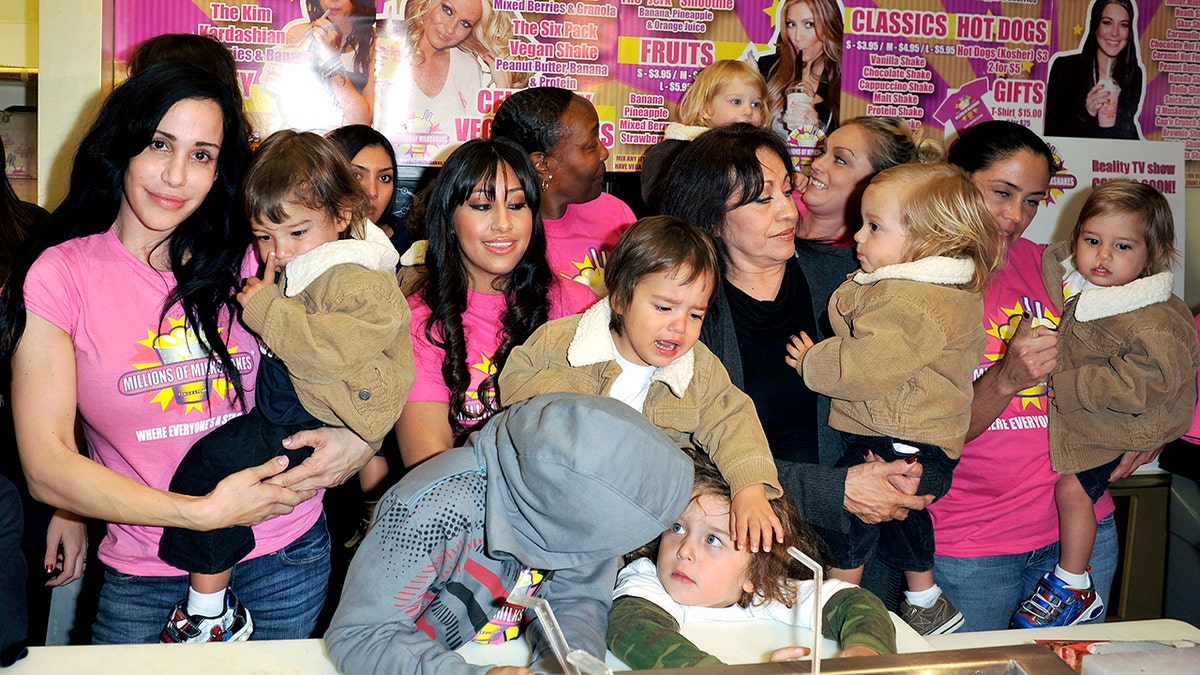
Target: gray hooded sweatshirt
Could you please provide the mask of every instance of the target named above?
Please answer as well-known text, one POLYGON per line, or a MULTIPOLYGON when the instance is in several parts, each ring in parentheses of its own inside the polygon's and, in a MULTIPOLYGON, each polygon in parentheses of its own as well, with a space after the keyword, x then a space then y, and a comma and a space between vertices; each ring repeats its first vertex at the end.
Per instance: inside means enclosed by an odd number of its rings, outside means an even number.
MULTIPOLYGON (((474 637, 508 596, 523 565, 551 573, 536 592, 549 602, 570 646, 603 658, 608 614, 620 556, 652 539, 674 522, 691 499, 693 464, 657 427, 628 405, 607 397, 550 393, 521 402, 494 417, 462 447, 449 450, 419 465, 383 496, 374 523, 351 564, 338 609, 324 638, 329 654, 340 671, 348 673, 484 673, 491 667, 469 665, 453 650, 474 637)), ((530 630, 536 667, 554 663, 553 654, 534 621, 530 630)))

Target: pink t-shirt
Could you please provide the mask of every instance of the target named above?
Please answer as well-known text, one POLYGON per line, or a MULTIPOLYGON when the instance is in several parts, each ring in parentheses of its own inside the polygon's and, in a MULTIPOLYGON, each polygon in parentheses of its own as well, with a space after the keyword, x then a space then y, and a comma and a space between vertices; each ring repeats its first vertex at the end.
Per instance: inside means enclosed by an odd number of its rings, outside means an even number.
MULTIPOLYGON (((468 290, 467 308, 462 317, 471 379, 466 406, 468 411, 477 413, 482 410, 482 404, 478 403, 478 388, 484 379, 495 372, 491 359, 502 340, 502 317, 507 308, 505 296, 500 294, 483 294, 468 290)), ((446 384, 441 370, 445 355, 444 350, 430 342, 426 335, 426 325, 431 313, 420 292, 412 294, 408 299, 412 314, 410 326, 413 342, 415 382, 407 400, 446 403, 450 401, 450 390, 446 384)), ((552 320, 581 312, 599 300, 586 286, 557 279, 551 289, 551 305, 548 318, 552 320)))
MULTIPOLYGON (((111 231, 73 240, 47 250, 32 266, 24 287, 28 310, 70 334, 75 349, 78 405, 92 459, 147 486, 166 490, 181 459, 195 441, 230 418, 242 414, 225 394, 224 378, 206 379, 210 367, 178 305, 169 310, 165 324, 158 322, 165 297, 176 286, 173 275, 156 271, 134 257, 111 231)), ((145 576, 172 576, 186 573, 159 560, 158 546, 163 528, 111 523, 98 551, 102 562, 123 573, 145 576)), ((321 514, 320 497, 299 505, 290 515, 269 520, 255 527, 256 546, 249 558, 280 550, 308 530, 321 514)), ((222 334, 245 385, 247 405, 252 407, 259 352, 255 337, 238 323, 228 334, 222 334)), ((249 276, 257 262, 249 253, 242 274, 249 276)))
MULTIPOLYGON (((1044 384, 1019 393, 986 432, 966 444, 949 492, 929 507, 934 524, 937 555, 964 558, 1027 553, 1059 540, 1054 488, 1059 477, 1050 463, 1046 388, 1044 384)), ((1018 238, 1008 252, 1005 266, 994 275, 985 295, 984 327, 989 341, 982 361, 975 373, 976 378, 1002 358, 1026 306, 1040 302, 1047 317, 1059 321, 1041 278, 1042 245, 1018 238)), ((1096 504, 1097 518, 1106 516, 1115 509, 1107 491, 1096 504)))
MULTIPOLYGON (((1200 406, 1199 404, 1191 427, 1183 436, 1184 440, 1200 445, 1200 406)), ((1200 315, 1195 320, 1198 332, 1200 332, 1200 315)), ((1198 388, 1200 388, 1200 372, 1198 372, 1197 378, 1198 388)))
POLYGON ((588 287, 598 296, 605 294, 603 271, 608 258, 621 235, 636 219, 630 207, 619 199, 606 193, 589 202, 569 205, 561 219, 545 219, 548 260, 556 276, 575 281, 588 287))

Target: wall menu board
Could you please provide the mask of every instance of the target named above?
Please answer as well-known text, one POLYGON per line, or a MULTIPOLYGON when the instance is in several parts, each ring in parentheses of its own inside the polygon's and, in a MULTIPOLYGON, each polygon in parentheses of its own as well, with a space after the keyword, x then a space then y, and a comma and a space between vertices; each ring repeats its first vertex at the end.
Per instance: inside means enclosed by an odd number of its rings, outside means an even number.
POLYGON ((988 119, 1011 119, 1048 135, 1183 143, 1190 186, 1200 184, 1200 0, 568 0, 115 0, 114 53, 120 79, 131 50, 144 39, 164 33, 211 34, 230 48, 238 64, 242 93, 255 130, 264 134, 286 127, 324 131, 349 123, 371 123, 394 142, 402 165, 438 165, 458 143, 487 133, 493 111, 510 93, 528 86, 560 86, 587 96, 597 106, 611 171, 637 171, 645 151, 659 139, 694 74, 717 59, 741 59, 757 64, 768 76, 780 49, 794 48, 800 59, 825 58, 815 98, 832 100, 835 119, 825 122, 826 130, 857 114, 905 116, 934 138, 951 138, 964 127, 988 119), (1098 107, 1098 91, 1117 103, 1098 107))
POLYGON ((978 122, 994 119, 1014 120, 1041 132, 1052 34, 1053 3, 981 2, 970 0, 880 0, 846 0, 844 51, 843 117, 862 115, 888 115, 908 118, 928 126, 929 135, 940 139, 978 122))

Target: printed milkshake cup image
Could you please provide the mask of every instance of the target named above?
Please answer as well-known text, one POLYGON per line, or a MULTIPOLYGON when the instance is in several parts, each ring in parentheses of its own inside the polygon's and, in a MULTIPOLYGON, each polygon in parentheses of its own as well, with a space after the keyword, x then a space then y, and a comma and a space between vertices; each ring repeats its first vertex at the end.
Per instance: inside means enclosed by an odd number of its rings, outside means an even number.
POLYGON ((1100 83, 1104 91, 1108 92, 1109 96, 1108 100, 1100 107, 1097 117, 1098 123, 1100 127, 1109 128, 1114 127, 1116 123, 1117 111, 1117 101, 1119 96, 1120 90, 1114 81, 1110 79, 1105 79, 1100 83))
POLYGON ((1120 88, 1112 77, 1112 63, 1110 59, 1105 77, 1099 81, 1100 89, 1108 94, 1108 99, 1100 108, 1097 115, 1098 125, 1103 128, 1110 128, 1116 126, 1117 104, 1120 92, 1120 88))
MULTIPOLYGON (((157 336, 152 345, 163 364, 175 363, 199 359, 207 367, 207 358, 194 334, 183 326, 177 326, 170 333, 157 336)), ((175 384, 172 388, 177 403, 183 404, 202 403, 206 397, 206 381, 202 378, 200 381, 175 384)))
POLYGON ((796 169, 806 175, 813 159, 818 145, 824 140, 825 136, 813 107, 813 98, 804 92, 799 82, 790 87, 786 96, 786 105, 782 120, 789 133, 786 141, 796 169))
POLYGON ((801 127, 813 124, 817 121, 814 107, 814 100, 810 95, 804 92, 801 83, 794 83, 788 90, 785 100, 785 107, 782 120, 788 131, 795 131, 801 127))

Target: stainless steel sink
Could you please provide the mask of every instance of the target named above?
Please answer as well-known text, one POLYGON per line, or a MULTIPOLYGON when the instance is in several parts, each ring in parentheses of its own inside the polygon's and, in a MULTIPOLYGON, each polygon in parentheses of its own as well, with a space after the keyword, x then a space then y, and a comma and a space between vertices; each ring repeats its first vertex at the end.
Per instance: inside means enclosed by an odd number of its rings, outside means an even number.
MULTIPOLYGON (((1047 647, 1034 644, 927 652, 865 658, 825 659, 821 663, 821 672, 842 675, 859 675, 897 673, 911 673, 923 675, 1073 675, 1074 671, 1047 647)), ((708 666, 650 671, 662 675, 755 675, 802 674, 811 672, 809 661, 725 666, 708 666)))

